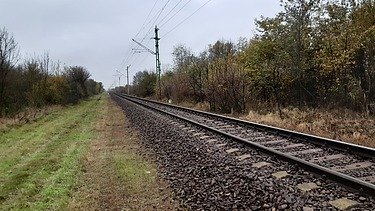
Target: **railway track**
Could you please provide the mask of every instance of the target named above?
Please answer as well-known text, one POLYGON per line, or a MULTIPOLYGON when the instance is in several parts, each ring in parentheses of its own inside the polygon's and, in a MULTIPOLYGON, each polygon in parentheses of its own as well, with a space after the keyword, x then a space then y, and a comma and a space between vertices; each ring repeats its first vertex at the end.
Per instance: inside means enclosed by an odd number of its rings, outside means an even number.
MULTIPOLYGON (((117 96, 143 106, 174 117, 213 132, 260 150, 268 154, 276 156, 286 161, 296 163, 311 172, 335 181, 360 192, 371 196, 375 195, 375 149, 310 135, 241 120, 223 116, 158 102, 120 94, 116 94, 117 96)), ((246 159, 246 155, 242 155, 242 158, 246 159)), ((239 149, 229 149, 234 151, 239 149)))

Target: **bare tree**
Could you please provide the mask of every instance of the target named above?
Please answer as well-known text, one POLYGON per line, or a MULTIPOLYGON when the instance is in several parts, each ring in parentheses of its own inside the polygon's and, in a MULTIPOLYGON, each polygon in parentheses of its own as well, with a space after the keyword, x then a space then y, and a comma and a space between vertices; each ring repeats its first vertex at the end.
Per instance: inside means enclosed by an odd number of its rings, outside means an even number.
POLYGON ((9 34, 7 30, 4 28, 0 30, 0 109, 1 107, 2 109, 5 104, 5 94, 6 78, 9 73, 18 61, 19 57, 19 51, 18 46, 13 36, 9 34))
POLYGON ((49 74, 49 71, 52 65, 53 65, 49 54, 48 52, 44 52, 44 53, 39 60, 39 65, 41 70, 46 77, 45 77, 46 79, 49 74))

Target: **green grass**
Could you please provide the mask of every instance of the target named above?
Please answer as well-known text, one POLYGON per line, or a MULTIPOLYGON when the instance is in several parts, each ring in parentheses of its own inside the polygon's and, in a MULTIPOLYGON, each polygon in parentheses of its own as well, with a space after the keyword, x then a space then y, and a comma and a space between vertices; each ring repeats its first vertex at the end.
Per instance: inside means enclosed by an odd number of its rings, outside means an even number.
POLYGON ((121 154, 117 153, 114 156, 114 162, 116 167, 116 171, 118 175, 118 177, 122 179, 127 187, 130 194, 137 194, 141 192, 148 191, 149 187, 156 182, 156 176, 157 172, 154 166, 153 166, 138 155, 130 151, 126 153, 121 154))
POLYGON ((11 129, 4 133, 0 133, 0 210, 46 210, 65 209, 70 200, 79 176, 82 171, 81 161, 88 147, 91 140, 96 137, 95 124, 104 107, 105 97, 101 96, 83 102, 78 105, 67 107, 49 114, 33 122, 17 127, 11 129))

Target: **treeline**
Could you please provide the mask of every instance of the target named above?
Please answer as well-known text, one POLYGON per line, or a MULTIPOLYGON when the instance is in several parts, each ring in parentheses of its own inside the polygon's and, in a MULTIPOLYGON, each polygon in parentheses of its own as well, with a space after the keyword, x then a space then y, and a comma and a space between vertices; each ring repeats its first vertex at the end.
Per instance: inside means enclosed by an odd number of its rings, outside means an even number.
POLYGON ((27 107, 41 107, 49 105, 59 104, 63 105, 72 103, 76 103, 80 100, 99 93, 103 91, 103 87, 101 83, 90 79, 90 73, 84 67, 78 66, 61 67, 60 64, 52 61, 47 53, 42 56, 35 58, 27 59, 23 62, 19 62, 20 58, 18 45, 13 36, 4 28, 0 30, 0 116, 13 115, 27 107))
MULTIPOLYGON (((228 41, 218 41, 199 54, 194 54, 189 48, 180 45, 174 48, 174 68, 162 75, 162 96, 158 97, 182 101, 209 102, 211 110, 226 112, 233 111, 242 112, 251 107, 269 107, 281 112, 281 107, 290 106, 298 106, 346 108, 367 113, 374 112, 375 92, 375 0, 285 0, 281 2, 284 9, 274 17, 262 17, 256 21, 257 31, 256 35, 249 40, 241 39, 236 43, 228 41)), ((136 93, 145 96, 159 93, 156 81, 152 83, 155 89, 152 93, 144 91, 146 87, 142 81, 150 79, 147 74, 142 73, 134 82, 136 93)))

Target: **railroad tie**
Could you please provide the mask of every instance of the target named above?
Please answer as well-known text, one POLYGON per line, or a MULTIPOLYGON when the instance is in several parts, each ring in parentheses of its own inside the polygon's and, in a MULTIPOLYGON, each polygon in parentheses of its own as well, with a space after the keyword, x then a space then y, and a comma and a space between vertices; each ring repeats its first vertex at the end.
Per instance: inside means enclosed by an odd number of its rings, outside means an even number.
POLYGON ((260 136, 262 137, 255 137, 248 140, 251 141, 259 141, 266 140, 267 141, 271 139, 268 137, 260 136))
POLYGON ((277 140, 264 142, 261 144, 267 145, 278 144, 287 142, 289 140, 284 139, 281 139, 277 140))
POLYGON ((218 144, 215 146, 219 147, 222 147, 228 145, 224 143, 222 144, 218 144))
POLYGON ((252 167, 258 168, 258 169, 263 167, 266 166, 271 165, 271 163, 265 162, 260 162, 252 164, 252 167))
POLYGON ((358 202, 345 198, 339 198, 341 199, 334 200, 329 202, 329 204, 336 208, 337 209, 341 210, 345 210, 351 208, 352 208, 359 204, 358 202))
POLYGON ((237 148, 232 148, 225 151, 229 154, 240 150, 237 148))
POLYGON ((364 177, 358 178, 366 182, 375 184, 375 176, 368 176, 364 177))
POLYGON ((299 143, 297 144, 293 144, 285 146, 271 148, 273 147, 270 148, 275 150, 288 149, 295 148, 305 146, 305 144, 299 143))
POLYGON ((231 125, 222 125, 224 126, 219 126, 224 129, 225 128, 233 128, 233 126, 231 125))
POLYGON ((281 171, 274 173, 271 175, 277 179, 281 179, 290 175, 285 171, 281 171))
POLYGON ((344 171, 349 170, 353 170, 362 168, 366 168, 372 166, 373 164, 372 162, 366 161, 364 162, 356 163, 344 166, 339 166, 330 168, 332 169, 332 170, 341 172, 344 171))
POLYGON ((316 148, 312 149, 310 149, 299 151, 285 153, 292 156, 298 155, 309 154, 320 152, 322 151, 322 149, 316 148))
MULTIPOLYGON (((196 136, 200 136, 205 134, 203 133, 196 133, 192 135, 195 137, 196 136)), ((189 132, 189 131, 188 130, 188 132, 189 132)))
POLYGON ((314 162, 312 163, 327 161, 338 159, 341 159, 347 156, 343 155, 344 154, 333 154, 335 155, 324 156, 311 159, 309 162, 314 162))
POLYGON ((217 139, 211 139, 207 140, 207 143, 212 143, 218 141, 217 139))
POLYGON ((297 185, 297 188, 304 192, 310 191, 311 190, 319 188, 319 187, 316 183, 310 182, 308 183, 302 183, 297 185))
POLYGON ((237 156, 237 158, 239 161, 243 161, 244 160, 251 157, 251 155, 249 154, 242 154, 244 155, 237 156))

